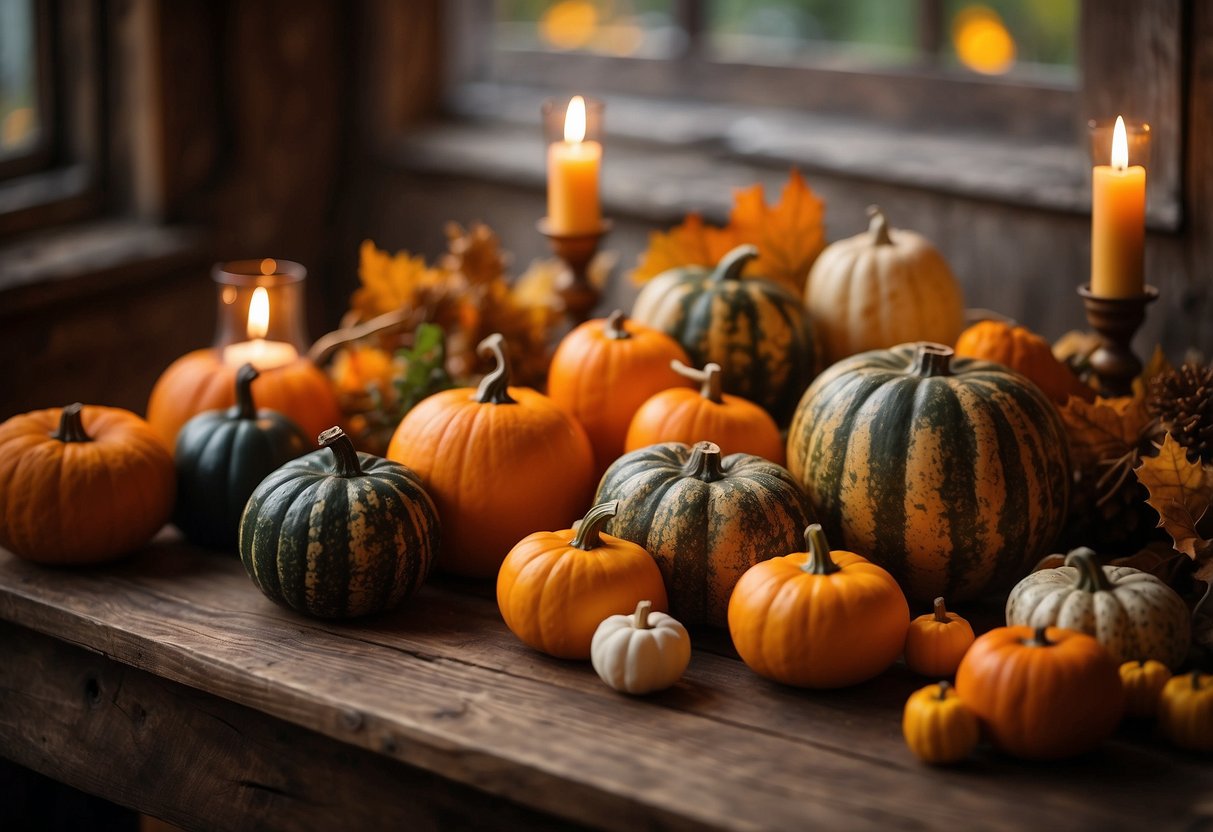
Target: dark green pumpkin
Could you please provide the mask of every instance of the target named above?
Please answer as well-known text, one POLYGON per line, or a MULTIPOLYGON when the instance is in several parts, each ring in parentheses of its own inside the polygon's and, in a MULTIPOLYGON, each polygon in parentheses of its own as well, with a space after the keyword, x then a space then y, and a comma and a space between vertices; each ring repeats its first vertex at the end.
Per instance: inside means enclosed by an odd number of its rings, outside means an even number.
POLYGON ((618 510, 604 530, 642 546, 652 554, 661 569, 673 614, 685 622, 725 627, 729 595, 740 576, 757 562, 798 551, 811 516, 804 494, 787 470, 758 456, 737 453, 722 458, 718 445, 702 441, 693 446, 677 443, 658 444, 634 451, 618 459, 604 475, 594 502, 618 501, 618 510))
POLYGON ((817 351, 809 320, 800 300, 777 283, 759 278, 741 278, 744 267, 759 253, 753 245, 742 245, 729 252, 715 269, 693 266, 669 270, 657 276, 642 289, 633 308, 633 319, 671 335, 684 347, 695 366, 717 363, 723 368, 723 390, 755 402, 767 409, 781 423, 785 423, 816 371, 817 351))
POLYGON ((243 564, 256 585, 275 603, 321 618, 352 618, 392 609, 416 591, 428 575, 440 542, 437 509, 413 472, 401 464, 356 451, 350 439, 337 427, 320 434, 321 449, 288 463, 263 480, 250 499, 241 522, 239 547, 243 564))
POLYGON ((240 521, 246 502, 262 479, 285 463, 307 452, 311 443, 298 426, 277 411, 256 408, 250 387, 259 374, 251 364, 245 364, 236 373, 236 404, 230 408, 203 412, 189 420, 178 433, 174 458, 177 475, 178 495, 173 521, 189 540, 200 545, 235 552, 240 521))
POLYGON ((789 431, 787 459, 791 471, 805 488, 817 516, 834 545, 869 558, 892 573, 910 598, 923 604, 940 595, 958 603, 1007 588, 1051 548, 1065 520, 1070 476, 1066 435, 1054 406, 1031 381, 999 364, 954 356, 950 347, 928 343, 913 343, 859 354, 830 366, 805 393, 789 431))

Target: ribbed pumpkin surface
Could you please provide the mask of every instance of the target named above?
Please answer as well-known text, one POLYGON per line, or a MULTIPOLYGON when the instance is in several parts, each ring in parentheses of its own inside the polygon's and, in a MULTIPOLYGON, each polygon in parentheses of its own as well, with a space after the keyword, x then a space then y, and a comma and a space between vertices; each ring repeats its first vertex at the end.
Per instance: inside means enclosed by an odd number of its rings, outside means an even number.
POLYGON ((729 595, 740 576, 755 563, 797 550, 810 513, 802 491, 785 469, 756 456, 738 453, 721 458, 719 447, 707 441, 691 447, 680 443, 666 443, 647 447, 621 457, 603 476, 595 502, 620 501, 615 517, 604 527, 611 534, 639 544, 653 555, 662 571, 673 614, 684 622, 726 626, 729 595))
POLYGON ((951 349, 928 344, 904 344, 889 350, 870 351, 837 363, 820 376, 805 393, 789 431, 788 468, 805 488, 822 525, 837 544, 866 556, 891 571, 911 599, 926 603, 939 594, 960 602, 1010 585, 1047 551, 1063 527, 1070 476, 1065 432, 1054 408, 1037 387, 1000 365, 968 359, 951 359, 951 349))
POLYGON ((367 454, 357 453, 361 473, 342 476, 330 450, 322 449, 288 463, 265 479, 251 497, 241 523, 240 547, 243 563, 254 583, 272 600, 302 612, 325 618, 351 618, 392 608, 415 592, 428 575, 439 544, 439 521, 434 505, 411 471, 403 465, 367 454))
POLYGON ((749 257, 735 251, 714 271, 695 266, 669 271, 653 279, 639 294, 632 315, 638 321, 673 336, 687 352, 693 365, 702 366, 714 361, 722 367, 724 390, 764 406, 779 422, 785 422, 816 370, 815 343, 806 313, 798 299, 780 285, 758 278, 740 279, 741 268, 749 257))

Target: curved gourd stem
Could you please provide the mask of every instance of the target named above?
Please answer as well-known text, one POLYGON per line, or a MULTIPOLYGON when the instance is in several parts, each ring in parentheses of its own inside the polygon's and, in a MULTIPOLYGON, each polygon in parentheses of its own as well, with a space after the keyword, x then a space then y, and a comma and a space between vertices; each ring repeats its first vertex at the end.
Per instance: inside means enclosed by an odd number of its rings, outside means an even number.
POLYGON ((259 373, 252 363, 244 363, 237 372, 235 381, 237 417, 241 419, 256 419, 257 411, 251 388, 252 382, 259 377, 259 373))
POLYGON ((954 355, 953 349, 945 345, 929 342, 920 342, 917 347, 912 373, 923 378, 938 376, 947 376, 951 375, 950 363, 954 355))
POLYGON ((67 406, 62 409, 58 428, 52 437, 66 443, 75 442, 88 442, 93 440, 85 431, 82 421, 83 404, 78 402, 67 406))
POLYGON ((751 244, 745 244, 736 247, 727 253, 721 260, 710 277, 711 282, 720 282, 728 280, 741 280, 743 271, 749 261, 757 257, 759 253, 758 248, 751 244))
POLYGON ((952 686, 947 680, 940 680, 938 687, 937 699, 940 701, 946 701, 948 693, 952 686))
POLYGON ((679 359, 673 359, 670 366, 677 373, 685 378, 701 383, 701 395, 706 399, 716 404, 721 404, 723 400, 722 369, 720 365, 714 362, 707 363, 701 371, 682 363, 679 359))
POLYGON ((1078 570, 1075 587, 1088 592, 1109 591, 1113 588, 1102 568, 1094 551, 1086 547, 1080 547, 1067 554, 1064 565, 1074 567, 1078 570))
POLYGON ((570 544, 571 547, 588 551, 602 546, 600 535, 601 528, 608 520, 616 515, 618 508, 618 501, 608 501, 592 507, 583 518, 573 539, 570 544))
POLYGON ((692 454, 683 469, 683 476, 692 477, 708 483, 718 481, 724 477, 724 473, 721 463, 721 451, 718 445, 709 441, 702 441, 695 444, 692 449, 692 454))
POLYGON ((493 333, 480 342, 477 348, 477 353, 482 356, 492 355, 496 362, 495 368, 483 378, 473 398, 480 403, 505 404, 513 404, 517 402, 509 395, 508 388, 511 374, 509 360, 503 335, 499 333, 493 333))
POLYGON ((321 447, 330 449, 334 456, 334 475, 340 477, 355 477, 363 474, 360 460, 352 441, 338 425, 326 430, 319 435, 318 440, 321 447))
POLYGON ((1024 646, 1035 647, 1051 647, 1056 643, 1047 638, 1047 626, 1042 626, 1036 628, 1031 638, 1023 642, 1024 646))
POLYGON ((639 602, 633 615, 632 627, 636 629, 652 629, 652 625, 649 623, 648 618, 652 608, 652 602, 648 600, 643 600, 639 602))
POLYGON ((829 575, 841 571, 841 567, 832 559, 828 542, 821 525, 816 523, 807 527, 805 534, 806 548, 809 556, 801 568, 806 573, 817 575, 829 575))
POLYGON ((941 623, 950 623, 947 613, 944 597, 941 596, 934 599, 933 607, 934 613, 934 620, 941 623))
POLYGON ((608 317, 604 326, 604 333, 607 338, 611 340, 625 340, 632 337, 630 333, 625 329, 624 324, 627 318, 626 314, 621 309, 615 309, 608 317))
POLYGON ((891 245, 892 241, 889 232, 887 219, 879 205, 870 205, 867 209, 867 214, 870 219, 869 226, 869 232, 872 244, 877 246, 882 245, 891 245))

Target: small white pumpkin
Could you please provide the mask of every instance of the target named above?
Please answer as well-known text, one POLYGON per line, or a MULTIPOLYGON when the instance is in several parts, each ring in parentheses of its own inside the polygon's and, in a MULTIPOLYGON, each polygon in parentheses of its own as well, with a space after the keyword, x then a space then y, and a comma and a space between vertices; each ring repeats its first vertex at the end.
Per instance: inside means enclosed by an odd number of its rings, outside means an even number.
POLYGON ((652 611, 652 602, 646 600, 640 602, 632 615, 611 615, 599 625, 593 637, 591 647, 591 663, 602 680, 615 690, 632 694, 643 694, 668 688, 680 679, 690 661, 691 645, 689 634, 681 623, 665 613, 652 611))
POLYGON ((1066 555, 1065 565, 1032 573, 1017 584, 1008 597, 1006 613, 1007 626, 1022 625, 1032 627, 1054 626, 1078 631, 1094 636, 1118 662, 1157 660, 1175 669, 1187 655, 1190 642, 1190 616, 1186 605, 1177 593, 1153 575, 1128 567, 1101 567, 1094 552, 1087 548, 1079 548, 1066 555))

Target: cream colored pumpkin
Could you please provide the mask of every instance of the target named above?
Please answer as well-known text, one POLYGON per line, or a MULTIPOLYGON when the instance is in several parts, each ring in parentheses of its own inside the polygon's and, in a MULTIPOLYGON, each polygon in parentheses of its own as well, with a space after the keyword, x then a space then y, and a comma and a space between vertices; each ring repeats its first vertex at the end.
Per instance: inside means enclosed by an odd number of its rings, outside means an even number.
POLYGON ((963 299, 961 289, 943 256, 926 238, 912 231, 890 228, 882 211, 875 205, 868 209, 871 219, 869 231, 829 244, 812 266, 806 287, 805 302, 811 322, 822 344, 827 365, 858 353, 913 341, 929 341, 953 345, 963 328, 963 299))
POLYGON ((632 615, 611 615, 600 624, 593 637, 591 647, 591 663, 604 683, 616 690, 632 694, 643 694, 668 688, 679 681, 689 662, 691 651, 690 637, 683 625, 667 614, 653 611, 651 601, 641 601, 632 615))
POLYGON ((1007 626, 1023 625, 1035 628, 1053 626, 1074 630, 1094 636, 1118 662, 1154 659, 1174 669, 1185 659, 1190 641, 1190 616, 1186 605, 1177 593, 1153 575, 1128 567, 1101 567, 1092 549, 1080 548, 1068 553, 1064 566, 1041 570, 1026 577, 1010 592, 1006 608, 1007 626))

